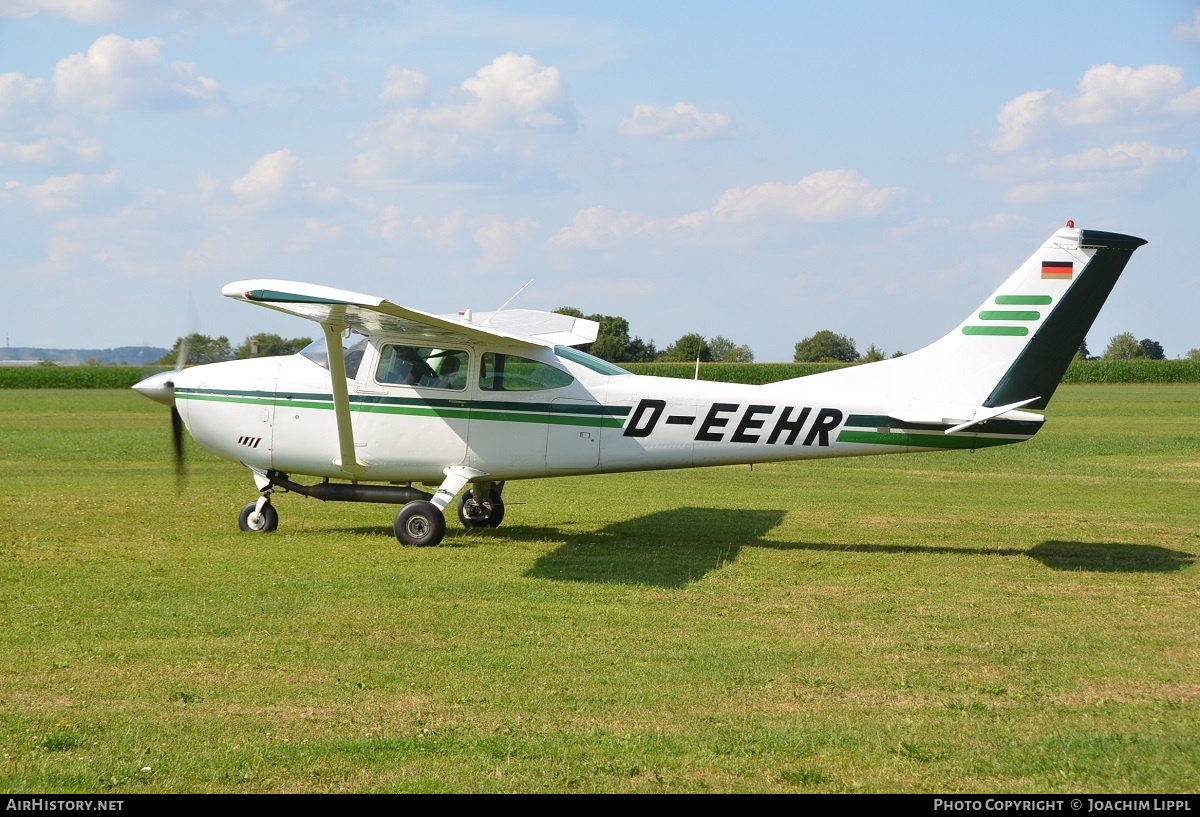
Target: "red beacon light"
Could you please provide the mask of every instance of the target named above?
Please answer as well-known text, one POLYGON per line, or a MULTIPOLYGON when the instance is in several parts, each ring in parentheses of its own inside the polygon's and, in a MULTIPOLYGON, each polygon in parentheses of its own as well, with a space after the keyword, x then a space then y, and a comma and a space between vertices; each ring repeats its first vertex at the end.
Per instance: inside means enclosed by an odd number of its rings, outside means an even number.
POLYGON ((1068 220, 1066 224, 1067 228, 1074 228, 1075 224, 1073 220, 1068 220))

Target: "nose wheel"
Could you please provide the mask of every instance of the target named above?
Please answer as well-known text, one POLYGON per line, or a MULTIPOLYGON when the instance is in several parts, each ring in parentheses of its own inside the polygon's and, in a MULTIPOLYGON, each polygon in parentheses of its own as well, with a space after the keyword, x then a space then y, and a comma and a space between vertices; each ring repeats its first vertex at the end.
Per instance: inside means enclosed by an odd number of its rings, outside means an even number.
POLYGON ((278 512, 265 496, 254 502, 251 502, 244 506, 239 515, 239 529, 244 532, 261 533, 273 532, 277 529, 279 522, 278 512))
POLYGON ((500 491, 493 487, 486 492, 487 499, 482 501, 476 497, 476 490, 483 494, 482 490, 475 488, 470 489, 462 496, 458 505, 458 516, 464 526, 473 528, 492 527, 499 527, 504 517, 504 504, 501 498, 500 491))

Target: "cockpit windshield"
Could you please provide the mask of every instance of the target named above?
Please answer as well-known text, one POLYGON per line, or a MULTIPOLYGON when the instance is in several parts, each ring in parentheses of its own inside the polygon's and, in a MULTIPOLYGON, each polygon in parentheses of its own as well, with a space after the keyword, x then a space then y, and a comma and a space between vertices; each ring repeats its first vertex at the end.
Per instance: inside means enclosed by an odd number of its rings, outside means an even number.
MULTIPOLYGON (((348 330, 343 336, 344 360, 347 379, 355 379, 369 340, 364 336, 353 330, 348 330)), ((329 366, 328 348, 323 333, 319 338, 300 351, 301 355, 328 370, 329 366)))

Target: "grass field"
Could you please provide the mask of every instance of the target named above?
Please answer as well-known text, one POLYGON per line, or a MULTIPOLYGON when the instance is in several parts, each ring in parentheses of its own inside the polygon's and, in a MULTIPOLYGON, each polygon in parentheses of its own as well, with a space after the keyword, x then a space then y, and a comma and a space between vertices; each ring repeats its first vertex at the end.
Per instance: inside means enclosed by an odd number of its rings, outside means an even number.
POLYGON ((1200 775, 1200 385, 1079 386, 1060 388, 1044 430, 1030 443, 978 451, 510 483, 504 528, 467 532, 454 523, 442 547, 415 550, 396 544, 387 505, 328 504, 280 495, 281 530, 265 537, 237 532, 236 513, 255 493, 247 471, 192 450, 187 489, 175 491, 166 410, 127 391, 0 391, 0 790, 16 792, 1196 792, 1200 775))

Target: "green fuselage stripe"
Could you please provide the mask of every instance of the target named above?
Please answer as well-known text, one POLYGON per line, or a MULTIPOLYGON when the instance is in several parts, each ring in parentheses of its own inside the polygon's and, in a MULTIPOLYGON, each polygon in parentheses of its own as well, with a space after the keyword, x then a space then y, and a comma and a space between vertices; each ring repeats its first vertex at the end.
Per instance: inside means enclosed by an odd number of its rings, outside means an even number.
POLYGON ((837 442, 929 448, 934 449, 974 449, 1023 442, 1025 437, 1004 438, 1000 437, 954 436, 900 432, 884 432, 843 429, 837 437, 837 442))
MULTIPOLYGON (((582 404, 522 403, 512 401, 422 400, 407 398, 390 398, 356 395, 351 397, 351 412, 452 419, 551 424, 590 427, 622 428, 630 407, 609 407, 582 404)), ((276 394, 268 392, 223 392, 216 390, 180 390, 176 392, 176 399, 295 408, 332 411, 334 407, 332 395, 308 394, 276 394)))

